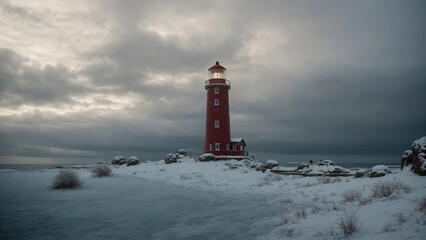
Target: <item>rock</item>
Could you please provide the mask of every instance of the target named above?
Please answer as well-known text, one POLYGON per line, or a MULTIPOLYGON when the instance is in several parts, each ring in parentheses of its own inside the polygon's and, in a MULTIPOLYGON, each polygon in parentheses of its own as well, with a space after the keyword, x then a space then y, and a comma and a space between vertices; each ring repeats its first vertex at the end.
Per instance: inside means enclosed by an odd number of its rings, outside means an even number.
POLYGON ((203 153, 205 154, 200 154, 202 155, 198 156, 197 160, 201 162, 214 161, 216 160, 216 156, 212 154, 208 153, 203 153))
POLYGON ((166 155, 164 160, 166 164, 176 163, 177 161, 177 156, 175 154, 171 153, 166 155))
POLYGON ((401 170, 406 166, 411 165, 413 162, 413 155, 411 150, 407 150, 403 153, 401 161, 401 170))
POLYGON ((279 166, 279 163, 277 161, 273 160, 267 160, 264 167, 268 169, 272 169, 274 167, 279 166))
POLYGON ((226 164, 224 165, 229 166, 227 167, 231 170, 234 169, 238 169, 238 167, 242 166, 236 163, 232 163, 228 161, 224 163, 226 164))
POLYGON ((360 178, 365 176, 366 172, 367 171, 359 171, 355 173, 355 178, 360 178))
POLYGON ((178 152, 179 155, 187 156, 187 151, 184 149, 179 149, 178 152))
POLYGON ((417 174, 422 176, 426 176, 426 136, 423 137, 414 141, 412 145, 410 150, 405 151, 403 155, 402 154, 401 165, 401 169, 411 164, 411 171, 412 171, 417 174))
POLYGON ((319 166, 335 166, 334 162, 330 160, 321 160, 316 164, 319 166))
POLYGON ((296 169, 296 171, 300 170, 307 169, 309 168, 310 164, 304 163, 300 164, 296 169))
POLYGON ((129 158, 127 162, 127 166, 138 165, 140 162, 138 158, 134 156, 133 156, 129 157, 129 158))
POLYGON ((111 164, 122 165, 127 163, 127 161, 125 157, 123 156, 115 156, 112 160, 111 164))
POLYGON ((264 163, 262 163, 255 165, 253 165, 257 171, 261 171, 264 172, 268 169, 273 169, 275 167, 279 166, 278 162, 274 160, 268 160, 264 163))
POLYGON ((371 178, 380 177, 384 176, 393 172, 387 166, 383 165, 376 165, 367 171, 364 176, 367 176, 371 178))

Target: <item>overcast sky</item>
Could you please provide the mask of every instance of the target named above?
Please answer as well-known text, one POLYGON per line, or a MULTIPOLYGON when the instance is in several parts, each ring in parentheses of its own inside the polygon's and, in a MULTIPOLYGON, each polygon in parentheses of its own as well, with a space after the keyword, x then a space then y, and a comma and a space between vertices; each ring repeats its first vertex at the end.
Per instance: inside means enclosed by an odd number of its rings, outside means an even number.
POLYGON ((144 160, 156 160, 181 148, 188 148, 201 153, 204 141, 206 94, 204 87, 208 69, 218 60, 227 70, 227 78, 231 81, 230 104, 232 137, 245 137, 249 151, 262 161, 270 157, 283 158, 287 155, 299 155, 302 161, 308 155, 321 155, 337 160, 341 156, 393 156, 396 160, 413 141, 426 134, 426 2, 421 0, 345 1, 203 1, 75 1, 36 1, 0 0, 0 163, 47 162, 64 160, 86 162, 109 160, 116 155, 135 155, 144 160))

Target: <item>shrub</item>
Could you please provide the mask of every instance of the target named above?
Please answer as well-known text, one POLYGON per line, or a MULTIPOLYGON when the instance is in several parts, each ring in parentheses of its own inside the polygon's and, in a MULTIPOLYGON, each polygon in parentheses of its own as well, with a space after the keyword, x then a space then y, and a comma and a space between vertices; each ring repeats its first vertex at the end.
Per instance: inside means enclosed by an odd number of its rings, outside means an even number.
POLYGON ((59 171, 59 172, 54 178, 52 183, 51 188, 55 189, 70 188, 75 188, 81 185, 82 183, 79 178, 79 177, 78 173, 70 169, 64 169, 59 171))
POLYGON ((349 189, 351 190, 347 190, 342 194, 343 198, 343 201, 346 202, 353 202, 353 201, 361 199, 362 195, 361 192, 355 189, 349 189))
POLYGON ((373 187, 373 197, 376 198, 390 197, 392 194, 398 194, 401 190, 406 192, 407 193, 411 191, 411 189, 408 185, 398 182, 394 181, 390 182, 382 182, 376 183, 373 187))
POLYGON ((400 225, 406 222, 407 220, 406 216, 405 218, 404 215, 401 213, 397 213, 392 216, 394 216, 397 223, 398 224, 400 225))
POLYGON ((303 218, 304 220, 307 216, 307 214, 304 208, 301 208, 297 210, 295 214, 295 216, 299 219, 303 218))
POLYGON ((99 165, 95 165, 91 170, 91 174, 92 172, 93 176, 95 176, 99 177, 108 176, 110 175, 112 171, 110 167, 108 165, 104 164, 97 164, 99 165))
POLYGON ((418 201, 418 205, 417 210, 421 212, 426 215, 426 197, 424 197, 418 201))
POLYGON ((320 184, 324 184, 335 183, 343 181, 340 179, 342 178, 336 177, 318 177, 317 179, 320 184))
POLYGON ((262 186, 269 185, 273 182, 280 181, 284 178, 280 175, 272 173, 265 175, 262 179, 262 180, 258 185, 258 186, 262 186))
POLYGON ((344 214, 341 218, 338 219, 338 224, 341 229, 344 233, 346 235, 350 235, 358 230, 359 226, 359 219, 356 215, 356 211, 351 211, 347 212, 345 209, 344 214))
POLYGON ((299 228, 290 228, 284 227, 280 229, 280 232, 282 236, 289 237, 298 237, 302 235, 302 233, 299 228))

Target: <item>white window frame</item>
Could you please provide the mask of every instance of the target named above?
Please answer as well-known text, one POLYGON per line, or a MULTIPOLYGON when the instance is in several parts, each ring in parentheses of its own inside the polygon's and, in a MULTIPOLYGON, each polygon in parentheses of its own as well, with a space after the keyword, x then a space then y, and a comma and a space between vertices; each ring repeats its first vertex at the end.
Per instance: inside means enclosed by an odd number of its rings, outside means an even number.
POLYGON ((212 144, 209 144, 209 148, 211 152, 213 148, 212 144))
POLYGON ((215 143, 215 151, 220 151, 220 143, 215 143))
POLYGON ((243 145, 240 145, 240 151, 243 151, 243 145))
POLYGON ((219 106, 219 99, 214 99, 214 106, 219 106))
POLYGON ((220 128, 220 121, 219 120, 215 120, 214 125, 215 128, 220 128))
POLYGON ((214 90, 214 94, 219 94, 219 90, 220 92, 219 87, 215 87, 214 90))
POLYGON ((230 149, 230 144, 226 144, 226 150, 229 151, 230 149))

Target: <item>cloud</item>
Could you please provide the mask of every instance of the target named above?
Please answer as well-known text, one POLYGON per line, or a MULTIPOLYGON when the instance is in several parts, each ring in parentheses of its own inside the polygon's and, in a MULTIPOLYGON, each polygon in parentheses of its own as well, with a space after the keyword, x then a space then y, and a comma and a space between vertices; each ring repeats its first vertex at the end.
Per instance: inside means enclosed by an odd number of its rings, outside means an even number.
POLYGON ((60 2, 47 2, 37 3, 8 1, 0 4, 2 19, 0 43, 3 47, 0 51, 0 156, 81 157, 92 159, 107 158, 119 154, 128 155, 133 154, 156 159, 171 151, 186 147, 201 151, 204 137, 205 92, 204 87, 208 68, 218 59, 227 69, 227 76, 232 83, 231 96, 231 127, 233 136, 244 137, 252 153, 296 154, 351 155, 399 155, 414 140, 426 132, 425 62, 426 52, 426 32, 422 24, 425 20, 423 1, 404 3, 397 1, 376 2, 366 1, 347 2, 331 1, 316 3, 301 1, 277 1, 270 3, 255 1, 126 1, 60 2))

